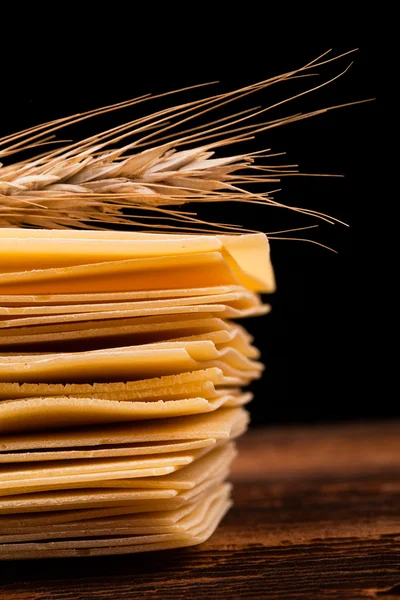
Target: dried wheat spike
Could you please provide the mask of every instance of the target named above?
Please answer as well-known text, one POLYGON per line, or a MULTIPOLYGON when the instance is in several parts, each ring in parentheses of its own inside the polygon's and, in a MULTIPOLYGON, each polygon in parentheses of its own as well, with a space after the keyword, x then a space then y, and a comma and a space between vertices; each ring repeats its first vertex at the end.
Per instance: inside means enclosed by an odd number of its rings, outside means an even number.
MULTIPOLYGON (((194 213, 165 207, 184 205, 190 202, 250 202, 283 207, 273 199, 273 190, 258 194, 251 191, 250 183, 265 183, 275 187, 281 177, 298 173, 296 165, 255 164, 255 160, 269 159, 275 156, 270 150, 219 157, 214 155, 218 149, 252 139, 256 133, 326 112, 335 106, 304 114, 300 113, 276 120, 259 120, 270 110, 326 85, 344 73, 348 67, 332 79, 271 106, 243 111, 203 124, 193 126, 191 122, 244 97, 278 83, 312 74, 311 70, 342 57, 327 58, 327 52, 303 67, 241 89, 177 105, 131 121, 82 140, 43 152, 42 146, 53 142, 54 134, 65 127, 118 109, 139 106, 155 97, 146 96, 47 123, 0 139, 0 158, 7 158, 23 151, 34 151, 32 158, 0 166, 0 226, 55 228, 106 228, 112 225, 133 225, 150 229, 205 231, 216 230, 243 231, 240 226, 202 222, 194 213)), ((332 218, 318 212, 294 207, 285 207, 332 222, 332 218)))

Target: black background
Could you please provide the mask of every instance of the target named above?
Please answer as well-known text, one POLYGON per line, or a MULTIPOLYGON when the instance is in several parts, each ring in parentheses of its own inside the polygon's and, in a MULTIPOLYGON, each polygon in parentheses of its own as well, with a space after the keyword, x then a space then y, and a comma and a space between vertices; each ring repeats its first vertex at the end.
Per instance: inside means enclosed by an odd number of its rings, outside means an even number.
MULTIPOLYGON (((288 33, 283 20, 269 22, 264 12, 258 12, 253 8, 235 16, 217 18, 212 8, 193 7, 182 23, 177 22, 177 7, 158 15, 156 28, 154 18, 157 7, 153 5, 145 16, 127 15, 118 4, 115 11, 104 15, 101 23, 82 21, 76 12, 62 37, 55 22, 42 33, 34 27, 25 35, 21 32, 23 59, 8 45, 10 51, 3 66, 3 81, 1 133, 5 134, 47 120, 147 93, 156 93, 217 79, 221 81, 220 90, 233 89, 299 67, 333 46, 335 55, 359 46, 358 52, 318 71, 325 80, 339 72, 354 59, 354 64, 348 73, 331 85, 274 112, 275 118, 332 105, 375 97, 378 93, 376 46, 369 40, 366 44, 357 34, 345 35, 341 29, 322 40, 300 29, 296 38, 288 33)), ((389 417, 398 410, 382 399, 378 402, 367 402, 358 382, 368 376, 358 365, 360 346, 356 325, 361 308, 353 302, 353 280, 357 278, 357 270, 353 263, 352 238, 357 229, 358 219, 372 200, 371 188, 375 175, 374 140, 379 101, 343 109, 262 134, 244 149, 272 148, 276 152, 286 151, 288 163, 298 163, 302 172, 344 174, 346 178, 286 178, 279 197, 282 202, 326 212, 350 224, 351 228, 321 224, 319 228, 302 234, 337 249, 338 255, 306 242, 271 241, 278 291, 271 299, 272 315, 246 323, 262 351, 266 371, 262 381, 252 385, 257 397, 251 406, 253 422, 301 422, 389 417)), ((203 217, 241 223, 267 232, 316 223, 313 219, 285 211, 264 207, 232 207, 226 204, 201 213, 203 217)), ((310 79, 263 92, 240 103, 237 110, 260 104, 266 105, 315 83, 310 79)), ((127 111, 95 124, 100 128, 136 115, 127 111)), ((72 131, 74 137, 92 131, 88 125, 72 131)), ((199 92, 189 92, 185 99, 198 98, 199 92)))

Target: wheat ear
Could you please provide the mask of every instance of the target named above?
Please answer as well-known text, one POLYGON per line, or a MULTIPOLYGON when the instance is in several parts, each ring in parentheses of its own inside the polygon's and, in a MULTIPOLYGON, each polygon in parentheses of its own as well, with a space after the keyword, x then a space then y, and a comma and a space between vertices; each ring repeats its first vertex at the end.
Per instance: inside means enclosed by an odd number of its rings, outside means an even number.
MULTIPOLYGON (((112 225, 130 225, 149 229, 202 231, 217 230, 235 232, 243 229, 236 225, 202 221, 194 213, 169 207, 195 202, 234 202, 257 203, 294 210, 333 223, 335 219, 316 211, 281 204, 273 199, 275 188, 282 177, 299 174, 297 165, 275 165, 272 160, 276 155, 269 149, 261 152, 239 153, 220 157, 215 155, 219 150, 252 139, 257 133, 327 112, 337 107, 330 107, 303 114, 299 113, 273 120, 265 120, 266 114, 273 109, 329 84, 345 72, 349 67, 330 79, 266 108, 256 108, 239 112, 201 124, 196 124, 196 119, 201 118, 238 100, 279 83, 312 75, 314 69, 345 56, 349 53, 331 58, 325 53, 302 67, 269 79, 231 92, 219 94, 180 104, 135 119, 77 142, 69 143, 43 151, 43 146, 55 143, 55 133, 71 125, 117 110, 141 106, 160 96, 146 96, 43 124, 0 139, 0 159, 7 161, 18 153, 28 151, 34 155, 27 159, 0 166, 0 226, 55 228, 106 228, 112 225), (253 183, 267 184, 271 189, 261 194, 250 190, 253 183)), ((188 89, 169 93, 178 94, 188 89)))

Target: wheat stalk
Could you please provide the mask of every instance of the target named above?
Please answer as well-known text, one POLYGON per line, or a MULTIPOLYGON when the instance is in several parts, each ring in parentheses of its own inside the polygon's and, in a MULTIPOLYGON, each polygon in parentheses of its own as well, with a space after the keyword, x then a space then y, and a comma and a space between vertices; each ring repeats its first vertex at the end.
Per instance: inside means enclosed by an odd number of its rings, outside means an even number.
POLYGON ((278 83, 313 74, 311 70, 342 57, 327 58, 326 53, 303 67, 238 90, 180 104, 133 120, 77 142, 64 144, 59 148, 43 151, 43 145, 54 143, 55 132, 74 124, 113 111, 140 105, 159 97, 146 96, 47 123, 0 139, 0 159, 11 157, 22 151, 37 152, 31 158, 0 166, 0 226, 56 228, 106 228, 110 225, 133 225, 155 230, 164 229, 206 231, 213 229, 237 232, 241 226, 203 222, 195 213, 169 208, 193 202, 235 202, 258 203, 294 210, 332 223, 338 220, 319 212, 281 204, 273 199, 274 188, 261 194, 252 192, 248 184, 261 183, 275 188, 282 177, 298 174, 297 165, 274 165, 272 161, 262 165, 261 160, 275 158, 271 150, 215 157, 216 150, 252 139, 257 133, 326 112, 338 107, 330 107, 307 113, 299 113, 275 120, 260 120, 268 111, 331 83, 345 72, 349 67, 331 79, 268 107, 243 111, 200 125, 191 125, 193 121, 244 97, 278 83))

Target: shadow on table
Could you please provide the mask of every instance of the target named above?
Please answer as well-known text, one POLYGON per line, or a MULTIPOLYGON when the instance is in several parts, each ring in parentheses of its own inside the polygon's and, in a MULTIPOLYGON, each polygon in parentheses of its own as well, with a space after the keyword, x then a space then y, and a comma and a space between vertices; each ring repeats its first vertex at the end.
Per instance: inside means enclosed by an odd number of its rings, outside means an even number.
POLYGON ((130 580, 134 575, 144 576, 164 573, 167 577, 172 571, 175 575, 178 569, 187 572, 193 562, 193 555, 200 551, 195 547, 147 553, 98 557, 91 557, 37 560, 25 560, 5 562, 0 562, 0 585, 6 583, 50 581, 65 579, 67 584, 68 580, 83 578, 93 578, 97 581, 107 577, 108 586, 112 584, 113 579, 117 579, 120 584, 121 577, 128 576, 130 580))

